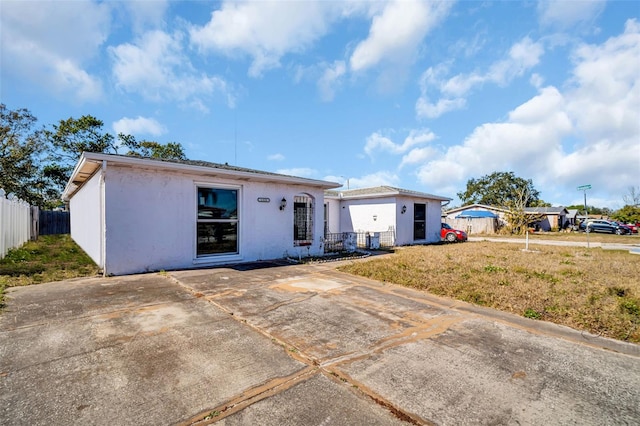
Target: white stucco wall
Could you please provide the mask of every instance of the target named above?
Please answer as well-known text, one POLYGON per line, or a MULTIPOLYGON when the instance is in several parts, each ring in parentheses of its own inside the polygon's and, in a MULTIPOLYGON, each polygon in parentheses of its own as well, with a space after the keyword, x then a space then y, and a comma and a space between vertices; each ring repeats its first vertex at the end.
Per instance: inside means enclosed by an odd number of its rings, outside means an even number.
POLYGON ((437 200, 433 200, 401 196, 397 198, 398 217, 396 235, 396 245, 407 245, 416 243, 435 243, 440 241, 441 217, 441 203, 437 200), (426 204, 426 221, 425 240, 414 241, 414 204, 426 204), (401 214, 402 206, 407 206, 405 214, 401 214))
POLYGON ((336 233, 345 232, 341 229, 340 218, 340 201, 336 199, 325 199, 325 203, 328 204, 328 227, 330 233, 336 233))
POLYGON ((396 241, 396 245, 408 245, 413 244, 414 221, 413 223, 414 213, 413 206, 414 200, 406 197, 397 197, 397 204, 398 214, 397 218, 396 241), (406 206, 406 211, 403 215, 401 212, 402 206, 406 206))
POLYGON ((441 202, 436 200, 432 201, 426 200, 427 204, 426 209, 427 218, 426 233, 427 242, 431 243, 440 242, 440 235, 442 219, 442 211, 441 202))
POLYGON ((104 267, 102 256, 101 244, 102 238, 101 194, 100 183, 101 171, 99 170, 96 174, 85 183, 76 193, 69 203, 70 215, 70 225, 71 235, 73 239, 91 258, 100 268, 104 267))
POLYGON ((441 207, 440 201, 402 196, 391 196, 393 197, 370 198, 351 200, 331 200, 330 215, 330 226, 331 232, 383 232, 388 230, 390 226, 395 227, 396 235, 396 245, 407 245, 417 243, 434 243, 440 241, 441 207), (426 232, 424 240, 414 241, 413 235, 414 229, 414 207, 415 203, 426 204, 426 232), (333 230, 336 222, 335 217, 339 217, 338 231, 333 230), (406 213, 402 213, 402 206, 406 206, 406 213), (376 220, 372 219, 375 214, 376 220))
POLYGON ((396 212, 394 196, 389 198, 345 200, 341 200, 340 213, 340 228, 341 232, 381 232, 389 230, 389 227, 395 227, 396 212))
POLYGON ((323 220, 323 189, 296 185, 253 182, 206 177, 185 173, 137 169, 110 164, 107 171, 106 188, 106 273, 116 275, 164 269, 178 269, 213 264, 281 258, 286 255, 295 257, 322 254, 323 220), (196 258, 196 188, 198 186, 229 186, 239 189, 238 217, 239 221, 239 254, 196 258), (315 199, 314 241, 309 247, 293 247, 293 196, 304 192, 315 199), (288 202, 284 211, 279 210, 280 200, 284 197, 288 202), (264 203, 256 201, 259 197, 270 198, 270 202, 264 203))

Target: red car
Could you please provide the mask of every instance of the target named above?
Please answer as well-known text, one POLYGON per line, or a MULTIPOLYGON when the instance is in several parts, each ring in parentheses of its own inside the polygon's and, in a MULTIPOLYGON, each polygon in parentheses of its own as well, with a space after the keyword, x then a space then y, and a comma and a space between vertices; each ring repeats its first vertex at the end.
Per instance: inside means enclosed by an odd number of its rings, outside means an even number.
POLYGON ((452 242, 462 242, 467 241, 467 236, 466 232, 454 229, 449 225, 445 223, 441 223, 441 241, 452 242))
MULTIPOLYGON (((634 233, 634 226, 632 225, 627 225, 621 222, 613 221, 611 222, 618 225, 618 227, 623 228, 628 232, 625 233, 630 234, 634 233)), ((637 229, 635 232, 637 233, 637 229)))

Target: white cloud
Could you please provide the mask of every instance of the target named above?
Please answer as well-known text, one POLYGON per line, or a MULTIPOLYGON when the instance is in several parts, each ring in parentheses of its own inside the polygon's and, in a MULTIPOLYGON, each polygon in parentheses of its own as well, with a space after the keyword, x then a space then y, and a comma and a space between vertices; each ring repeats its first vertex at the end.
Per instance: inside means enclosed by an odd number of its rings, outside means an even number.
MULTIPOLYGON (((499 85, 505 85, 512 81, 514 78, 522 76, 525 72, 538 64, 540 59, 544 52, 544 49, 541 43, 534 42, 528 37, 526 37, 511 47, 508 57, 492 65, 484 79, 495 83, 499 85)), ((474 85, 478 83, 474 81, 474 85)))
POLYGON ((604 205, 616 202, 629 186, 637 186, 640 166, 640 121, 640 26, 636 20, 628 20, 624 33, 599 45, 582 45, 572 54, 575 65, 572 78, 566 85, 565 93, 552 86, 540 88, 538 95, 511 111, 505 121, 480 125, 466 138, 463 144, 435 154, 418 168, 417 175, 421 183, 445 192, 458 192, 465 180, 482 176, 495 171, 515 171, 518 176, 532 180, 537 188, 547 188, 542 199, 565 200, 574 193, 577 185, 589 183, 597 190, 604 205))
POLYGON ((305 177, 309 178, 317 175, 317 170, 310 168, 288 168, 286 169, 280 169, 276 171, 276 173, 285 175, 301 177, 305 177))
POLYGON ((318 81, 318 86, 322 100, 327 101, 333 100, 337 88, 340 84, 342 79, 346 72, 346 66, 344 61, 336 61, 331 65, 327 66, 322 76, 318 81))
POLYGON ((184 104, 204 111, 208 111, 205 101, 215 94, 225 97, 228 106, 233 107, 235 103, 234 95, 223 78, 216 76, 210 76, 194 69, 189 59, 183 51, 182 40, 182 34, 178 32, 170 34, 157 30, 148 32, 139 38, 135 44, 125 43, 109 49, 114 64, 113 71, 118 87, 128 92, 137 93, 148 99, 156 101, 178 101, 184 104))
POLYGON ((570 28, 578 24, 588 24, 603 11, 606 5, 606 0, 582 0, 579 2, 563 0, 538 0, 538 13, 540 22, 544 25, 554 27, 562 30, 570 28))
POLYGON ((332 21, 339 18, 345 6, 338 2, 287 2, 269 1, 259 2, 245 1, 237 2, 225 1, 220 8, 212 13, 210 21, 202 27, 194 26, 190 29, 191 43, 204 51, 216 51, 232 56, 239 54, 251 56, 252 62, 249 71, 250 76, 259 77, 266 71, 280 66, 280 58, 289 52, 301 52, 327 32, 332 21))
POLYGON ((421 129, 417 130, 412 130, 402 143, 402 144, 395 143, 390 139, 379 132, 375 132, 368 137, 365 144, 364 150, 366 154, 372 157, 375 151, 388 152, 392 154, 401 154, 406 152, 414 146, 421 145, 432 141, 436 137, 434 133, 427 129, 421 129))
POLYGON ((350 189, 362 188, 380 186, 396 186, 400 183, 400 178, 396 174, 386 171, 380 171, 375 173, 359 177, 355 177, 349 178, 348 185, 350 189))
POLYGON ((111 18, 111 10, 108 4, 88 2, 25 2, 10 1, 2 3, 0 17, 0 46, 3 58, 3 72, 15 73, 48 91, 63 97, 69 97, 78 102, 98 100, 102 95, 102 83, 98 77, 89 73, 84 64, 94 57, 108 36, 111 18))
POLYGON ((416 103, 416 113, 418 117, 436 118, 447 112, 464 108, 466 104, 466 100, 462 98, 458 98, 450 99, 442 98, 437 101, 437 103, 431 103, 429 99, 425 96, 421 96, 416 103))
POLYGON ((131 118, 125 117, 113 123, 113 128, 116 133, 120 133, 132 135, 148 134, 154 136, 159 136, 167 132, 167 128, 153 118, 148 118, 139 116, 136 118, 131 118))
POLYGON ((445 17, 453 3, 448 1, 436 2, 426 2, 394 0, 385 4, 384 9, 373 17, 368 37, 357 45, 350 59, 350 68, 354 71, 362 71, 377 65, 383 61, 401 62, 405 63, 411 60, 417 48, 427 34, 445 17))
POLYGON ((508 119, 501 123, 488 123, 478 127, 467 137, 462 145, 450 148, 441 157, 422 166, 418 172, 419 179, 423 184, 439 185, 464 178, 461 174, 463 170, 466 175, 476 177, 493 172, 517 169, 522 174, 528 175, 548 171, 550 164, 561 152, 562 137, 567 136, 573 127, 564 109, 564 98, 554 87, 542 89, 540 94, 511 112, 508 119))
POLYGON ((431 147, 425 147, 423 148, 417 148, 413 149, 403 156, 401 163, 399 167, 400 169, 407 165, 410 165, 423 163, 429 159, 436 156, 438 152, 435 148, 431 147))
POLYGON ((122 6, 127 18, 131 20, 133 28, 136 33, 140 33, 149 28, 158 28, 163 26, 164 22, 164 18, 169 6, 169 0, 137 0, 117 3, 122 6))
POLYGON ((270 161, 282 161, 286 158, 285 157, 284 155, 280 153, 277 153, 275 154, 270 155, 266 158, 270 161))
POLYGON ((544 78, 540 75, 536 73, 532 74, 529 81, 532 86, 538 89, 541 89, 544 84, 544 78))
POLYGON ((583 45, 576 49, 573 59, 576 64, 571 82, 574 88, 569 92, 569 108, 586 140, 590 141, 610 138, 615 144, 623 144, 639 137, 640 119, 640 41, 640 23, 635 20, 628 20, 625 25, 625 31, 621 36, 611 38, 601 45, 583 45))
POLYGON ((505 58, 495 62, 485 72, 475 72, 468 74, 459 74, 447 79, 445 77, 451 64, 447 63, 428 68, 421 77, 420 82, 421 95, 416 102, 416 116, 426 118, 436 118, 449 111, 460 109, 466 106, 465 96, 475 87, 489 82, 502 86, 506 86, 514 79, 521 76, 530 69, 537 65, 544 52, 542 44, 537 42, 533 42, 529 37, 525 37, 511 47, 505 58), (430 99, 429 92, 436 92, 439 96, 438 100, 434 102, 430 99))

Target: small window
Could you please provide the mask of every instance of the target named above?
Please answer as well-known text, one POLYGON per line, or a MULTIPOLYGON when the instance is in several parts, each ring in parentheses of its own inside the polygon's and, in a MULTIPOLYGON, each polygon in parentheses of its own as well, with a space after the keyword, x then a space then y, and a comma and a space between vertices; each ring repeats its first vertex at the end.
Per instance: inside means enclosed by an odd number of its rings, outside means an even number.
POLYGON ((238 254, 238 189, 197 187, 197 246, 196 253, 198 257, 214 255, 233 254, 238 254))
POLYGON ((424 240, 426 237, 426 204, 419 204, 415 203, 414 206, 414 240, 424 240))
POLYGON ((294 245, 299 246, 311 245, 313 241, 313 223, 314 209, 313 200, 311 197, 304 195, 294 196, 294 245))
POLYGON ((329 233, 328 213, 329 206, 328 203, 325 203, 324 206, 324 236, 326 237, 329 233))

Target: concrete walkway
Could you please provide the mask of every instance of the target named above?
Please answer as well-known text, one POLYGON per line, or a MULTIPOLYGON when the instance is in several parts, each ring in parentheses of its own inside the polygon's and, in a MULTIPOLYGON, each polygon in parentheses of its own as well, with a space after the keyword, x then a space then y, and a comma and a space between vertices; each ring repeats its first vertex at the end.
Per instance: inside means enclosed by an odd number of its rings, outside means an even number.
MULTIPOLYGON (((640 254, 640 242, 637 242, 637 238, 631 236, 633 242, 627 243, 606 243, 590 241, 588 243, 585 236, 585 239, 581 241, 565 241, 548 239, 548 240, 533 238, 529 239, 529 245, 544 245, 567 246, 581 247, 600 248, 607 250, 619 250, 628 251, 635 254, 640 254)), ((468 241, 484 241, 519 244, 526 245, 526 238, 511 238, 489 237, 469 237, 468 241)))
POLYGON ((330 425, 469 424, 639 424, 640 416, 640 346, 602 338, 556 326, 339 273, 332 264, 312 266, 280 266, 273 264, 256 264, 237 267, 108 278, 85 279, 9 289, 6 309, 0 314, 0 425, 116 424, 330 425))

